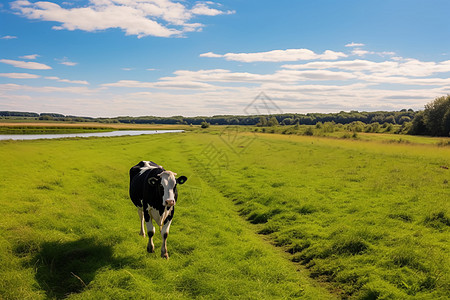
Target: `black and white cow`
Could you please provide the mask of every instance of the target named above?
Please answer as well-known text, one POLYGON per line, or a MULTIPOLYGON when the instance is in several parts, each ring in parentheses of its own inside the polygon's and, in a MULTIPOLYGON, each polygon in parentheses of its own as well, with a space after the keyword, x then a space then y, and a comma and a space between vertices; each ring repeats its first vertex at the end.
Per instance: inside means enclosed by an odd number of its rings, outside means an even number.
POLYGON ((154 252, 153 236, 155 233, 155 227, 153 226, 152 219, 156 222, 160 229, 162 238, 161 257, 168 258, 167 245, 167 239, 174 212, 174 208, 178 196, 177 189, 177 184, 182 184, 187 181, 187 177, 183 176, 175 178, 177 174, 171 171, 166 171, 162 166, 150 161, 141 161, 130 169, 130 187, 129 192, 131 200, 137 208, 141 224, 140 235, 145 236, 144 220, 145 221, 149 238, 147 249, 148 252, 154 252))

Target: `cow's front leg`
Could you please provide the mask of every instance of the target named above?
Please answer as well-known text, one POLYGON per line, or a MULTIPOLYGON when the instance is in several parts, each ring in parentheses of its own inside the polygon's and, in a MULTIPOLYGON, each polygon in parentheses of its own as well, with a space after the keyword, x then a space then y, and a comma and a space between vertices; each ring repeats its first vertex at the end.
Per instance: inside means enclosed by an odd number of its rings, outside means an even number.
POLYGON ((147 210, 144 211, 144 216, 148 232, 149 241, 147 247, 147 252, 152 253, 154 252, 154 249, 153 236, 155 232, 155 228, 153 224, 152 220, 147 210))
POLYGON ((145 239, 146 234, 145 233, 144 221, 145 223, 144 217, 144 213, 142 208, 138 207, 138 213, 140 221, 140 224, 141 226, 139 235, 143 236, 145 239))
POLYGON ((161 230, 162 242, 161 253, 161 257, 164 258, 168 259, 169 257, 167 250, 167 240, 169 232, 170 227, 172 220, 169 220, 168 222, 164 224, 161 230))

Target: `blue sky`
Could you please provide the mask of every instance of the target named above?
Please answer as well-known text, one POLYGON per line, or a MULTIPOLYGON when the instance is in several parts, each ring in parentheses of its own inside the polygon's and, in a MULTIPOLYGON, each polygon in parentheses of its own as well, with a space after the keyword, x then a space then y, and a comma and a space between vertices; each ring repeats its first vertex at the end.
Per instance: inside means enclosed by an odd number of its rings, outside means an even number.
POLYGON ((57 112, 61 114, 100 117, 153 115, 160 116, 182 115, 186 116, 230 114, 245 114, 245 108, 263 91, 284 113, 394 110, 406 108, 422 109, 425 104, 440 96, 450 94, 450 0, 389 0, 367 1, 355 0, 275 1, 233 0, 213 1, 123 0, 5 1, 0 1, 0 110, 41 112, 57 112))

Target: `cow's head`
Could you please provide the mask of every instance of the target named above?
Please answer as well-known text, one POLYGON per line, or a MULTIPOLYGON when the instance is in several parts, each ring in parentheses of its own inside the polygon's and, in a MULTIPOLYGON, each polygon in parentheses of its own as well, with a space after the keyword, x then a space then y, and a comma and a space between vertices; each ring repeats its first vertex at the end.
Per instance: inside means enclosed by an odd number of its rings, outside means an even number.
POLYGON ((163 200, 163 206, 174 206, 176 202, 177 198, 177 192, 176 188, 177 184, 182 184, 186 182, 188 177, 182 176, 175 178, 177 174, 171 171, 165 171, 160 173, 157 178, 154 177, 149 179, 149 184, 156 186, 160 189, 163 200))

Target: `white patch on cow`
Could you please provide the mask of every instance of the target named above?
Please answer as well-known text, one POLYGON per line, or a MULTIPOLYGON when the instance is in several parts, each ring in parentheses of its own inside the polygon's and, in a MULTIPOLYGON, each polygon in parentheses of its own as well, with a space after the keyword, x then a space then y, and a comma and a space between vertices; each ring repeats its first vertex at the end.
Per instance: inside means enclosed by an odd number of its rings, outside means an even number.
POLYGON ((144 218, 144 214, 143 209, 138 207, 138 213, 140 220, 141 224, 140 235, 144 237, 144 239, 146 235, 144 225, 145 221, 144 218))
POLYGON ((171 200, 175 201, 175 195, 174 190, 176 183, 176 179, 175 177, 177 174, 171 171, 165 171, 158 175, 159 176, 161 177, 161 183, 164 189, 163 201, 163 205, 166 206, 168 200, 170 201, 171 200))
POLYGON ((142 175, 145 171, 150 170, 157 168, 162 168, 162 167, 158 165, 156 166, 152 166, 149 161, 143 161, 144 165, 145 166, 141 167, 139 175, 142 175))

